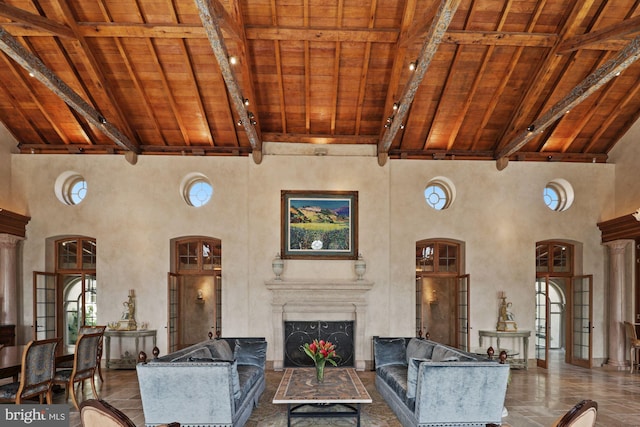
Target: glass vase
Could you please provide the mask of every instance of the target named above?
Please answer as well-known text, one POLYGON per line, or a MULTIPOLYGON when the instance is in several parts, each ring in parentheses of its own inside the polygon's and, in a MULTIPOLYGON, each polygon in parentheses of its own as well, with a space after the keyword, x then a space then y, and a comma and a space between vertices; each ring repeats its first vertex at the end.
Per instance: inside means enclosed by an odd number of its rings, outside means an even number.
POLYGON ((315 365, 316 371, 316 379, 318 383, 322 383, 324 380, 324 375, 325 361, 324 359, 322 360, 318 360, 315 365))

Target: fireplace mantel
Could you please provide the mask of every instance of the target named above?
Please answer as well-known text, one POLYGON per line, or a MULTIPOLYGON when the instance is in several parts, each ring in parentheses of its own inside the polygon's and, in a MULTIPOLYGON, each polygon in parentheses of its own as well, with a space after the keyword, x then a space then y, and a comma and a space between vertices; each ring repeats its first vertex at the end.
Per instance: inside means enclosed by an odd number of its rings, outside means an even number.
POLYGON ((273 348, 275 352, 274 369, 278 370, 283 368, 284 355, 283 326, 285 321, 307 321, 324 320, 328 321, 343 320, 355 320, 355 368, 363 371, 365 367, 364 353, 366 330, 367 309, 368 305, 366 294, 375 283, 365 280, 317 279, 288 279, 286 280, 267 280, 264 285, 272 292, 272 302, 273 348))

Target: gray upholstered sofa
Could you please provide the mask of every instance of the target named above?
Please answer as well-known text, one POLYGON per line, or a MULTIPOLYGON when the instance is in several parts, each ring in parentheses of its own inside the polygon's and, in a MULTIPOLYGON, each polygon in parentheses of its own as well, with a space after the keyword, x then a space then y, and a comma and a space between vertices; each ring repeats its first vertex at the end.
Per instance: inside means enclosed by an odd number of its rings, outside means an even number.
POLYGON ((155 359, 137 364, 137 372, 146 427, 177 421, 182 427, 197 426, 212 426, 219 427, 244 426, 265 388, 266 341, 262 338, 229 338, 205 341, 155 359))
POLYGON ((403 426, 484 426, 488 424, 501 424, 503 409, 509 374, 509 365, 486 359, 432 341, 415 338, 390 338, 374 337, 374 359, 376 372, 375 383, 377 389, 397 416, 403 426))

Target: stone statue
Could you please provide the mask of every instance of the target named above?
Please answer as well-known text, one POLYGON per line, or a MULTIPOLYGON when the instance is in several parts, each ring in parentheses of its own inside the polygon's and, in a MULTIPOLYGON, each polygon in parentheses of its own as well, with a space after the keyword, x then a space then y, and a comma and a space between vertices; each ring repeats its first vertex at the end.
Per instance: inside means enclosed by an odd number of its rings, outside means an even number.
POLYGON ((499 309, 499 313, 497 325, 496 329, 499 331, 517 331, 517 325, 513 314, 511 311, 512 303, 506 301, 506 297, 503 293, 500 297, 501 301, 499 309))
POLYGON ((128 301, 122 302, 125 309, 122 314, 121 320, 118 323, 118 330, 136 330, 137 326, 135 318, 135 298, 133 289, 131 289, 128 297, 128 301))

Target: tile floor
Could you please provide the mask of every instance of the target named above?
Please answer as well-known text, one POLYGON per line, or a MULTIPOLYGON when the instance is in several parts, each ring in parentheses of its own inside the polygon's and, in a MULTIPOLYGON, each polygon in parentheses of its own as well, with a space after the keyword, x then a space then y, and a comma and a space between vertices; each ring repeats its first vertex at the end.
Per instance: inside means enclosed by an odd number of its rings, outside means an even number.
MULTIPOLYGON (((527 370, 513 369, 506 400, 509 416, 503 419, 504 426, 515 427, 530 427, 549 426, 576 403, 583 399, 597 400, 599 406, 597 426, 615 427, 620 426, 640 426, 640 373, 626 371, 612 371, 602 368, 586 369, 565 364, 555 357, 547 370, 534 367, 527 370)), ((144 421, 135 372, 130 370, 104 370, 105 380, 99 387, 100 396, 125 412, 137 426, 144 426, 144 421)), ((283 405, 272 405, 271 400, 283 372, 268 371, 267 376, 267 388, 262 397, 259 407, 255 409, 246 427, 268 427, 286 425, 286 418, 283 405)), ((399 427, 400 425, 375 389, 373 371, 358 372, 375 403, 363 409, 363 426, 399 427)), ((344 420, 337 424, 323 420, 318 423, 303 423, 296 421, 296 425, 343 425, 344 420)), ((71 427, 80 426, 78 413, 71 408, 71 427)), ((55 395, 55 403, 64 403, 64 392, 55 395)), ((85 388, 86 398, 92 397, 91 388, 88 383, 85 388)))

